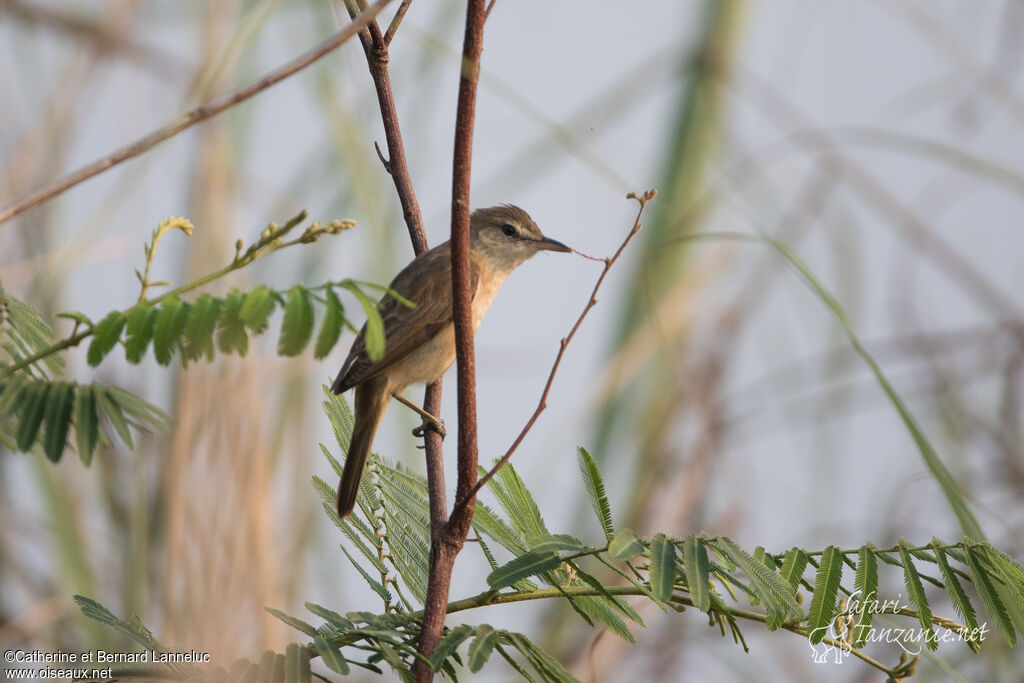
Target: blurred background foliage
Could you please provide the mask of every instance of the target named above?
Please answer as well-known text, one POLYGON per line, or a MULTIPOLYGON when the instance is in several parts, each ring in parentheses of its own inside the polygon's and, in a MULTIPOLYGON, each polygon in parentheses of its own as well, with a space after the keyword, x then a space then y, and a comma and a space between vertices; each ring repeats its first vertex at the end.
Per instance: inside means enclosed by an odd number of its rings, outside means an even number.
MULTIPOLYGON (((626 9, 593 2, 498 1, 487 26, 474 167, 474 205, 514 202, 529 210, 547 233, 595 256, 611 253, 629 227, 633 210, 625 191, 660 188, 637 246, 611 278, 549 401, 551 406, 514 461, 554 528, 597 534, 576 470, 575 445, 587 445, 603 470, 620 526, 681 536, 703 530, 774 550, 959 537, 960 526, 886 399, 827 311, 771 248, 686 238, 697 232, 766 233, 792 246, 844 305, 859 333, 924 426, 994 544, 1021 559, 1024 487, 1021 429, 1024 350, 1021 289, 1024 104, 1020 81, 1024 11, 1020 2, 660 1, 626 9)), ((210 651, 217 662, 282 647, 296 635, 263 610, 266 605, 297 613, 305 600, 352 609, 370 608, 372 597, 337 548, 341 538, 323 516, 310 475, 330 476, 315 444, 331 433, 319 407, 321 384, 337 370, 350 337, 345 335, 333 359, 279 358, 265 339, 246 356, 175 370, 111 359, 91 371, 83 349, 68 354, 69 376, 134 391, 174 416, 168 433, 102 449, 90 466, 2 452, 0 467, 0 645, 70 651, 110 645, 111 634, 81 617, 70 595, 88 594, 120 614, 137 614, 166 643, 210 651)), ((304 73, 0 227, 0 282, 46 314, 78 309, 95 318, 134 303, 143 245, 151 228, 168 215, 187 216, 197 228, 188 240, 167 240, 154 264, 154 277, 186 283, 229 262, 237 237, 253 243, 266 222, 306 210, 317 220, 355 219, 358 227, 327 243, 270 257, 216 285, 286 287, 352 277, 384 282, 411 257, 398 203, 371 143, 384 137, 362 54, 354 41, 304 73)), ((300 53, 346 22, 344 8, 327 0, 178 2, 4 0, 0 7, 0 205, 16 199, 300 53)), ((556 654, 579 678, 672 680, 680 666, 715 680, 820 679, 803 640, 746 630, 752 653, 744 656, 694 614, 666 617, 642 604, 637 646, 583 626, 565 606, 523 605, 506 611, 514 626, 556 654)), ((540 258, 511 280, 478 335, 482 457, 502 452, 533 407, 558 344, 593 284, 594 263, 540 258)), ((433 244, 445 239, 461 3, 415 1, 392 47, 392 77, 410 163, 433 244)), ((1018 680, 1023 656, 991 637, 978 657, 961 647, 929 655, 916 672, 920 680, 1018 680)), ((392 409, 376 448, 415 469, 422 465, 408 433, 412 416, 392 409)), ((830 680, 865 680, 875 672, 848 663, 825 671, 830 680)), ((484 584, 488 568, 464 564, 454 585, 484 584)), ((454 385, 449 382, 444 413, 453 415, 454 385)))

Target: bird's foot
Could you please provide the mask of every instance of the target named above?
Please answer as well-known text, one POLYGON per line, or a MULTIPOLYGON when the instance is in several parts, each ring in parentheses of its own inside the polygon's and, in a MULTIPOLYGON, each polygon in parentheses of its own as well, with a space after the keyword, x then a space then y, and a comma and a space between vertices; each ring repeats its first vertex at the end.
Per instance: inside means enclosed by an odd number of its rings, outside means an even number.
POLYGON ((442 440, 446 437, 446 428, 443 420, 430 416, 424 415, 422 424, 416 427, 412 430, 412 434, 417 437, 424 437, 427 430, 433 431, 441 436, 442 440))
POLYGON ((446 429, 443 420, 434 416, 413 402, 407 399, 399 393, 393 393, 392 396, 397 400, 405 405, 421 416, 423 421, 421 425, 412 430, 412 434, 417 437, 424 437, 427 430, 433 431, 439 434, 443 440, 446 435, 446 429))

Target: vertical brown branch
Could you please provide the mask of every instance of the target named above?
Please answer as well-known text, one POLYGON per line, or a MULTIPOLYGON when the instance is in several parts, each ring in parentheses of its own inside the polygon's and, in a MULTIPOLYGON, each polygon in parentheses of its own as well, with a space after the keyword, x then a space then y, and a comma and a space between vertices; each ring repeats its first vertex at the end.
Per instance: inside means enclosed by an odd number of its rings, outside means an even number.
MULTIPOLYGON (((483 0, 470 0, 468 5, 457 113, 454 150, 452 201, 452 263, 453 315, 456 339, 459 419, 457 498, 462 499, 469 495, 477 478, 478 459, 476 425, 475 368, 471 306, 471 293, 469 210, 472 146, 478 76, 482 49, 485 6, 483 0)), ((472 505, 454 513, 449 521, 451 536, 458 536, 460 546, 468 531, 472 516, 472 505)))
MULTIPOLYGON (((443 528, 432 527, 433 545, 426 600, 418 650, 422 656, 429 659, 441 638, 455 558, 463 545, 471 524, 474 508, 472 492, 477 476, 478 459, 476 426, 475 369, 471 305, 470 238, 470 187, 472 148, 476 95, 485 17, 485 0, 468 0, 454 144, 451 233, 453 317, 456 341, 459 432, 456 499, 467 498, 469 503, 455 511, 443 528)), ((413 666, 417 681, 432 681, 433 673, 419 658, 413 666)))
MULTIPOLYGON (((436 543, 435 535, 442 531, 446 522, 447 511, 444 471, 442 453, 442 436, 434 430, 426 429, 424 435, 426 450, 426 463, 428 490, 428 496, 432 537, 436 543)), ((424 410, 435 416, 440 414, 442 389, 442 380, 438 378, 437 382, 427 385, 423 405, 424 410)))
MULTIPOLYGON (((403 214, 416 256, 429 249, 422 216, 409 171, 388 69, 389 57, 388 46, 401 19, 410 4, 408 0, 403 2, 393 19, 386 35, 382 35, 376 20, 370 21, 359 35, 378 99, 388 150, 388 159, 382 161, 394 184, 403 210, 403 214)), ((431 430, 424 430, 426 464, 431 517, 432 535, 444 524, 446 507, 442 444, 442 436, 431 430)), ((440 379, 426 387, 423 408, 433 415, 440 413, 442 384, 440 379)), ((354 22, 361 14, 361 10, 354 0, 345 0, 346 7, 354 22)))
MULTIPOLYGON (((389 57, 388 46, 409 2, 402 3, 386 34, 382 34, 376 21, 370 22, 359 36, 378 98, 388 149, 388 160, 382 160, 395 185, 416 255, 428 249, 422 217, 409 172, 388 70, 389 57)), ((431 526, 432 550, 427 600, 418 651, 428 657, 437 645, 443 626, 454 560, 467 534, 463 531, 454 546, 450 541, 452 534, 446 515, 446 499, 441 435, 425 429, 426 463, 431 526)), ((461 157, 458 150, 471 145, 476 78, 473 74, 472 92, 468 100, 468 125, 463 100, 464 75, 460 87, 459 114, 457 121, 454 197, 461 200, 462 236, 464 253, 461 260, 456 251, 455 234, 460 212, 453 209, 453 271, 463 268, 459 275, 453 274, 453 289, 460 274, 464 281, 464 312, 469 313, 468 207, 469 203, 469 152, 461 157), (467 129, 469 138, 458 133, 467 129)), ((426 387, 423 409, 436 416, 440 412, 442 384, 440 379, 426 387)), ((463 435, 467 433, 462 410, 464 356, 459 355, 460 435, 459 459, 460 487, 463 479, 463 435)), ((419 681, 430 681, 434 674, 418 659, 413 667, 419 681)), ((468 428, 473 437, 472 455, 474 475, 476 464, 475 433, 475 400, 473 396, 471 375, 470 397, 473 402, 472 427, 468 428)), ((345 0, 346 7, 353 20, 361 13, 357 0, 345 0)), ((482 30, 482 11, 480 15, 475 52, 478 65, 482 30)), ((468 326, 469 360, 472 364, 472 327, 470 319, 468 326)), ((456 337, 460 339, 458 314, 460 298, 456 297, 456 337)))

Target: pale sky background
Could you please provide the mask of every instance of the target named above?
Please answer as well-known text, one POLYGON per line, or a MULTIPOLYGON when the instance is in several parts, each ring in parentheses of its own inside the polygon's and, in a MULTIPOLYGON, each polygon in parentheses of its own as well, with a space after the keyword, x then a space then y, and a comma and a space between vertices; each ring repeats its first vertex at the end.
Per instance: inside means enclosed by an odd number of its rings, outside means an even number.
MULTIPOLYGON (((813 126, 993 283, 1019 314, 1024 283, 1021 179, 998 183, 932 157, 866 144, 851 128, 893 131, 943 143, 1022 174, 1021 14, 1011 2, 765 0, 751 3, 740 34, 735 77, 725 96, 725 135, 708 188, 720 196, 701 229, 772 233, 816 169, 814 158, 788 136, 813 126), (784 113, 763 97, 763 83, 784 97, 792 111, 784 113), (754 175, 737 175, 754 158, 764 164, 754 175), (1009 92, 991 84, 996 72, 1009 92)), ((545 234, 595 256, 611 255, 631 226, 636 205, 623 195, 659 185, 682 86, 680 63, 699 27, 696 2, 499 1, 487 25, 473 160, 473 206, 512 202, 529 211, 545 234), (613 105, 592 106, 616 83, 623 94, 613 105), (524 170, 518 156, 532 149, 536 162, 524 170)), ((960 529, 905 430, 862 364, 847 357, 839 377, 827 377, 823 353, 845 346, 839 326, 792 269, 783 269, 739 339, 739 353, 726 376, 729 413, 738 416, 710 482, 712 507, 701 513, 747 549, 892 544, 892 519, 909 540, 958 539, 960 529)), ((372 153, 372 140, 384 140, 363 55, 356 42, 217 120, 245 141, 230 233, 251 242, 269 220, 282 222, 304 207, 313 219, 353 218, 359 227, 308 250, 271 255, 251 276, 279 287, 349 277, 385 282, 412 256, 395 197, 372 153), (390 193, 367 195, 330 177, 326 161, 344 135, 360 135, 367 172, 390 193), (339 116, 329 121, 318 89, 326 78, 337 88, 339 116)), ((971 482, 976 512, 993 540, 1019 552, 1022 509, 1011 488, 992 485, 973 466, 989 443, 949 448, 922 364, 882 343, 895 336, 993 325, 1006 317, 981 306, 913 244, 843 176, 824 213, 797 250, 846 308, 857 331, 907 398, 948 465, 971 482)), ((70 252, 40 265, 6 257, 23 232, 0 226, 0 275, 6 287, 25 297, 44 282, 60 283, 59 308, 99 315, 133 302, 143 242, 162 217, 187 214, 201 125, 17 220, 28 231, 44 212, 70 252)), ((534 408, 559 344, 586 301, 601 266, 571 255, 541 253, 509 278, 476 337, 481 462, 503 453, 534 408)), ((512 461, 535 495, 551 530, 598 537, 599 529, 574 506, 582 500, 575 451, 595 438, 595 393, 639 249, 631 249, 611 274, 560 369, 545 412, 512 461)), ((432 245, 447 238, 456 79, 451 60, 461 41, 461 4, 414 2, 392 46, 392 76, 410 164, 432 245)), ((59 151, 58 171, 67 172, 167 122, 196 102, 133 67, 114 66, 88 82, 92 106, 76 112, 75 143, 59 151)), ((19 92, 0 109, 0 167, 50 98, 82 46, 5 20, 0 12, 0 92, 19 92)), ((707 619, 691 612, 662 619, 648 611, 653 626, 676 630, 695 679, 742 680, 756 670, 773 679, 816 675, 802 638, 744 628, 752 652, 740 659, 732 642, 705 636, 707 619)), ((334 26, 313 21, 309 10, 256 2, 268 15, 240 63, 226 69, 218 93, 243 85, 348 22, 336 8, 334 26)), ((326 418, 318 411, 319 384, 336 374, 352 339, 348 332, 326 363, 300 363, 274 357, 266 339, 243 362, 282 366, 307 388, 315 431, 289 447, 306 475, 282 484, 281 498, 320 507, 306 482, 313 473, 334 481, 315 444, 333 442, 326 418)), ((351 610, 379 606, 337 549, 342 536, 318 513, 306 599, 351 610)), ((694 253, 714 274, 696 307, 696 332, 768 254, 762 246, 709 244, 694 253)), ((168 6, 137 7, 133 35, 194 66, 200 53, 195 26, 182 24, 168 6)), ((953 378, 982 412, 997 404, 1001 373, 984 364, 1009 342, 998 336, 980 347, 965 347, 953 378)), ((374 449, 407 463, 419 463, 407 409, 395 405, 378 434, 374 449)), ((128 374, 114 354, 94 375, 133 378, 129 388, 159 403, 169 376, 150 359, 128 374)), ((477 593, 485 584, 475 548, 469 546, 457 567, 452 598, 477 593)), ((535 605, 464 617, 529 630, 545 612, 535 605)), ((455 372, 445 379, 446 471, 454 484, 455 372)), ((174 234, 162 243, 155 270, 182 278, 174 265, 195 245, 174 234)), ((627 502, 626 481, 611 463, 605 468, 613 509, 627 502)), ((828 680, 860 680, 875 673, 855 661, 827 670, 828 680)), ((33 481, 27 461, 5 454, 8 485, 33 481)), ((96 485, 92 474, 70 457, 58 467, 72 470, 82 491, 96 485)), ((9 504, 27 519, 40 512, 29 494, 9 504)), ((73 377, 92 378, 79 349, 70 355, 73 377)), ((3 204, 41 184, 33 177, 0 198, 3 204)), ((682 527, 638 530, 681 536, 700 529, 682 527)), ((507 680, 507 670, 496 664, 486 680, 507 680)), ((228 259, 233 239, 212 247, 228 259)))

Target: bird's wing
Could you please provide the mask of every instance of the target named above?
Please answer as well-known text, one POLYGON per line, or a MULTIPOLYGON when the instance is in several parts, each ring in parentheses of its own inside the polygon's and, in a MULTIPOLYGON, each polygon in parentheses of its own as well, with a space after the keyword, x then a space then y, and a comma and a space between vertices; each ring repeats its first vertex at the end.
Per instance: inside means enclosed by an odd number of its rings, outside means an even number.
MULTIPOLYGON (((366 325, 361 329, 333 386, 334 393, 340 393, 381 373, 430 340, 452 321, 450 248, 447 242, 423 254, 398 274, 388 287, 416 304, 412 309, 386 293, 377 306, 384 326, 385 347, 382 358, 371 360, 366 349, 366 325)), ((471 289, 475 294, 479 280, 479 268, 475 260, 471 260, 471 289)))

